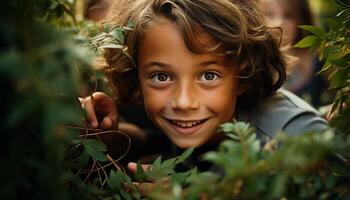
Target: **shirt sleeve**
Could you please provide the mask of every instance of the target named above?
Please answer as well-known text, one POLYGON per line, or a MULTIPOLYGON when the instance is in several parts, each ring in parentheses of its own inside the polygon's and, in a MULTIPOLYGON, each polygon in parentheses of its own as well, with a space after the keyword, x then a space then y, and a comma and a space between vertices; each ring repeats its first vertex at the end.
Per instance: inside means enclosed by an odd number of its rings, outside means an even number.
POLYGON ((295 116, 284 125, 283 131, 288 135, 296 135, 308 132, 315 131, 322 131, 330 128, 326 120, 316 115, 316 113, 310 112, 304 112, 297 115, 295 116))

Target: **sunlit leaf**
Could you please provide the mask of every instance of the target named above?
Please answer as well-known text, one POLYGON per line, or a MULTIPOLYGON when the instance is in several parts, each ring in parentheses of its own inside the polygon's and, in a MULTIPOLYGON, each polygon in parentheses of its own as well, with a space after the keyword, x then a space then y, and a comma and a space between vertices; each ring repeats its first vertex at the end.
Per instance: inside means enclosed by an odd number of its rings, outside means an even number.
POLYGON ((314 26, 308 25, 301 25, 303 26, 298 26, 301 28, 321 38, 325 37, 326 35, 325 31, 322 28, 314 26))
POLYGON ((296 44, 295 43, 294 47, 301 48, 311 47, 316 42, 317 38, 316 36, 312 35, 310 36, 308 36, 304 38, 296 44))
POLYGON ((104 49, 121 49, 126 48, 122 45, 114 44, 103 44, 105 45, 100 45, 99 48, 104 49))

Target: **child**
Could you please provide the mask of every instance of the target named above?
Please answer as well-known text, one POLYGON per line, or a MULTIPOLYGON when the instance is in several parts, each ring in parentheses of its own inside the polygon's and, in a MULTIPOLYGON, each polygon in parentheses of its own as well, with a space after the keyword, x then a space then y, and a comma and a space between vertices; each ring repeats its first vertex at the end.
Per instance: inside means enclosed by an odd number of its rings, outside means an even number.
POLYGON ((102 21, 106 17, 109 10, 109 8, 112 2, 110 1, 112 0, 87 0, 86 3, 86 7, 84 15, 85 15, 85 18, 98 22, 102 21))
MULTIPOLYGON (((118 101, 122 102, 141 101, 151 121, 179 148, 214 146, 223 139, 223 134, 218 132, 219 125, 235 118, 240 121, 245 121, 256 127, 257 135, 264 143, 279 131, 283 131, 287 134, 297 134, 309 131, 326 129, 328 125, 322 118, 318 117, 316 111, 302 100, 286 90, 278 90, 285 80, 285 65, 277 44, 266 24, 255 0, 213 0, 209 1, 199 0, 125 0, 112 7, 115 14, 113 21, 117 24, 125 25, 129 22, 134 22, 134 29, 126 34, 127 55, 119 50, 109 49, 106 53, 107 67, 106 72, 116 90, 118 101)), ((83 106, 87 111, 90 122, 93 128, 101 127, 105 129, 117 127, 117 111, 113 100, 103 93, 95 93, 92 100, 90 97, 81 100, 83 106)), ((141 138, 149 142, 143 131, 135 129, 131 132, 141 138)), ((120 130, 125 130, 121 123, 120 130)))
MULTIPOLYGON (((306 25, 314 25, 313 16, 309 4, 307 0, 261 0, 260 2, 261 8, 268 20, 268 24, 271 26, 279 26, 283 29, 282 45, 288 45, 292 46, 309 34, 297 26, 306 25)), ((298 59, 286 68, 288 68, 288 77, 284 87, 300 96, 311 97, 310 102, 315 106, 320 106, 320 96, 326 85, 326 82, 322 76, 315 76, 315 73, 320 70, 321 64, 317 62, 317 58, 307 49, 303 48, 290 48, 288 53, 298 59)))

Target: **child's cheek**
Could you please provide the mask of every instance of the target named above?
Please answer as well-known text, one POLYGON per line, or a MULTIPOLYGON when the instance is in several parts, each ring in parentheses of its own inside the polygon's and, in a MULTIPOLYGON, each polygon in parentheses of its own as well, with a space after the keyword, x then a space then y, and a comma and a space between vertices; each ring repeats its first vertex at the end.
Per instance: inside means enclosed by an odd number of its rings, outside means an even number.
POLYGON ((147 89, 145 90, 144 91, 143 96, 145 108, 150 118, 154 121, 156 117, 161 117, 162 112, 164 111, 168 104, 169 100, 169 95, 168 95, 164 92, 157 90, 151 89, 147 89))

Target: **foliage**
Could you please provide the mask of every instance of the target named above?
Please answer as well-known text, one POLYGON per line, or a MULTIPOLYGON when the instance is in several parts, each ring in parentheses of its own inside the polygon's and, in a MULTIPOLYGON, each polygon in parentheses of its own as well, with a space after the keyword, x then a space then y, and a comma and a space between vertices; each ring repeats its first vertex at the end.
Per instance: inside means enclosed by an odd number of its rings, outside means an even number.
POLYGON ((313 50, 317 50, 321 60, 324 61, 323 69, 318 73, 329 74, 330 90, 336 91, 336 97, 332 108, 332 112, 337 112, 337 116, 332 121, 332 125, 336 127, 345 133, 349 133, 350 130, 348 124, 350 113, 350 107, 345 105, 349 104, 350 99, 350 83, 349 79, 350 67, 350 23, 350 5, 349 1, 341 0, 336 0, 336 2, 344 8, 339 12, 335 18, 328 19, 326 22, 328 26, 328 32, 322 29, 314 26, 300 26, 313 35, 308 36, 294 46, 304 48, 309 47, 313 50))
POLYGON ((91 40, 87 39, 97 33, 99 28, 89 22, 76 20, 74 13, 75 0, 11 0, 1 3, 0 40, 0 74, 1 88, 3 92, 0 123, 2 128, 1 149, 4 153, 1 169, 0 199, 20 199, 25 198, 44 199, 212 199, 349 199, 350 178, 348 157, 350 148, 349 128, 346 123, 350 120, 349 101, 350 27, 349 2, 345 0, 337 0, 344 9, 337 17, 328 21, 329 30, 325 31, 317 27, 307 26, 301 27, 313 34, 298 43, 296 47, 309 47, 318 51, 325 64, 320 73, 330 72, 331 89, 338 91, 333 108, 336 115, 331 125, 344 134, 330 130, 320 133, 307 133, 299 136, 291 137, 281 134, 263 146, 252 128, 243 122, 226 123, 221 126, 228 139, 222 142, 217 150, 205 154, 203 158, 219 168, 221 173, 209 172, 199 172, 196 168, 181 172, 175 170, 176 166, 186 160, 194 149, 189 149, 180 156, 164 161, 159 157, 152 164, 149 170, 144 170, 139 163, 135 177, 129 177, 117 163, 127 152, 119 158, 112 158, 107 152, 107 147, 99 140, 106 134, 115 133, 125 136, 119 132, 89 129, 80 118, 84 115, 76 98, 83 88, 82 82, 94 82, 105 79, 101 73, 87 68, 96 52, 88 52, 86 46, 100 49, 113 48, 124 50, 124 33, 132 28, 132 23, 125 27, 111 27, 106 24, 102 26, 102 32, 91 40))
MULTIPOLYGON (((0 199, 20 199, 24 198, 43 199, 65 199, 75 196, 84 196, 99 190, 86 184, 78 177, 73 175, 73 166, 66 161, 69 151, 80 143, 84 145, 85 152, 93 158, 103 160, 106 156, 97 153, 105 151, 104 145, 97 141, 78 137, 77 131, 67 128, 67 125, 80 124, 81 119, 84 115, 77 100, 78 92, 81 88, 79 70, 87 66, 89 62, 87 49, 83 47, 81 37, 76 37, 78 31, 76 22, 73 15, 73 1, 63 0, 8 0, 0 3, 1 10, 0 33, 0 77, 2 96, 1 117, 0 122, 2 129, 1 134, 2 138, 0 146, 4 156, 1 163, 1 176, 0 199), (79 188, 76 193, 66 188, 79 188)), ((81 163, 86 162, 86 157, 82 156, 81 163)))
POLYGON ((253 128, 249 127, 249 124, 240 122, 222 124, 222 130, 225 131, 229 138, 222 142, 217 151, 209 152, 204 155, 205 159, 222 168, 224 173, 223 177, 213 172, 199 172, 195 171, 183 172, 187 178, 182 186, 178 182, 174 181, 168 183, 167 187, 164 186, 164 178, 153 180, 156 186, 163 184, 163 187, 157 187, 151 189, 148 194, 151 199, 185 199, 198 199, 199 196, 205 199, 255 199, 258 197, 260 199, 345 199, 349 197, 349 176, 348 167, 334 152, 342 151, 350 149, 350 136, 345 141, 341 140, 335 136, 333 131, 329 130, 322 133, 307 133, 299 136, 291 137, 281 134, 276 139, 269 142, 262 148, 260 141, 256 136, 253 128), (277 144, 281 146, 275 150, 277 144))
POLYGON ((63 199, 69 195, 63 186, 70 174, 61 167, 67 147, 74 136, 69 130, 65 129, 64 124, 72 124, 77 122, 82 114, 75 98, 79 86, 75 64, 85 63, 82 52, 73 46, 77 43, 66 33, 56 31, 43 22, 43 17, 53 12, 52 7, 55 1, 11 1, 1 2, 0 49, 0 75, 2 96, 1 105, 1 148, 4 155, 1 166, 1 174, 0 199, 18 199, 30 197, 34 199, 63 199))

